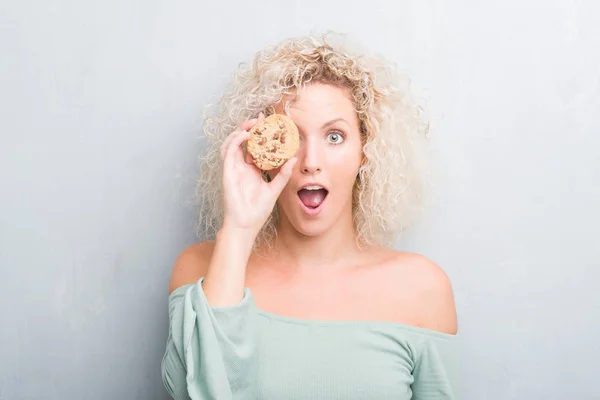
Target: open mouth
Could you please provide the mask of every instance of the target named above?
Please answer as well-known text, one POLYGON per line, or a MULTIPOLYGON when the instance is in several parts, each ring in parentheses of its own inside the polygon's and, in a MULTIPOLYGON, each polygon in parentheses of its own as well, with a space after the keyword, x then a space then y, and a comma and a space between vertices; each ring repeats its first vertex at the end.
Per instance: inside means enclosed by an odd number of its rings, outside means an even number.
POLYGON ((325 200, 328 194, 328 190, 319 185, 307 185, 298 191, 298 196, 300 201, 305 208, 311 214, 316 211, 321 207, 325 200))

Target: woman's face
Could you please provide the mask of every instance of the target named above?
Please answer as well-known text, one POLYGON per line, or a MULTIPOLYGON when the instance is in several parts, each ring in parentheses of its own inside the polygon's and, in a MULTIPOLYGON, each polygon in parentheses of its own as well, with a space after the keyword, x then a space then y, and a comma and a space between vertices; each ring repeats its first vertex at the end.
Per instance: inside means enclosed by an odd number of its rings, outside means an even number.
MULTIPOLYGON (((337 223, 352 224, 352 193, 362 158, 362 147, 360 131, 360 123, 347 89, 320 83, 313 83, 306 86, 289 106, 289 115, 298 127, 300 136, 300 145, 297 155, 298 160, 294 168, 292 176, 280 196, 278 201, 282 223, 289 223, 300 233, 309 236, 317 236, 325 232, 337 223)), ((284 113, 285 100, 275 110, 279 113, 284 113)), ((278 172, 276 170, 271 173, 271 178, 278 172)))

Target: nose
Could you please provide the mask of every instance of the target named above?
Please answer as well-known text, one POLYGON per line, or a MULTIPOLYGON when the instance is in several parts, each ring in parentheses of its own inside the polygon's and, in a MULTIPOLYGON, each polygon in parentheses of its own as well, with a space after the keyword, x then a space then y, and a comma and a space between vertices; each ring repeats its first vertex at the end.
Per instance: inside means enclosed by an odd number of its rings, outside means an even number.
POLYGON ((304 138, 300 143, 300 148, 301 156, 299 159, 300 169, 303 174, 313 174, 321 172, 323 159, 322 148, 313 138, 304 138))

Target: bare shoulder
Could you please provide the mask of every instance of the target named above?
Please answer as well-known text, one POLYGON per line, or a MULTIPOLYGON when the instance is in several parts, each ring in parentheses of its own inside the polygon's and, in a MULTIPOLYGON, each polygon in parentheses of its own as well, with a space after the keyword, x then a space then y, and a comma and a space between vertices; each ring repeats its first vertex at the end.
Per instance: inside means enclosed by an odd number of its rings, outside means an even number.
POLYGON ((445 271, 433 261, 424 256, 413 253, 390 251, 387 265, 391 280, 398 282, 402 282, 403 288, 409 294, 411 301, 411 306, 416 308, 418 312, 419 326, 447 334, 456 334, 458 328, 455 300, 451 282, 445 271))
POLYGON ((214 247, 214 241, 206 241, 194 244, 186 248, 179 254, 174 263, 169 284, 169 294, 179 287, 190 283, 194 283, 204 276, 208 268, 214 247))

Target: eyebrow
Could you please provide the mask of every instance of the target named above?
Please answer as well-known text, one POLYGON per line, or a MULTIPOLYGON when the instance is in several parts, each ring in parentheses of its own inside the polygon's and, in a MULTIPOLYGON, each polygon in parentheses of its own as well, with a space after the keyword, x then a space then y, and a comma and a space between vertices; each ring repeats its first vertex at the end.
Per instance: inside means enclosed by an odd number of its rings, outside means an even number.
POLYGON ((323 129, 331 125, 332 125, 337 122, 341 121, 346 122, 349 126, 350 124, 343 118, 336 118, 332 120, 327 122, 322 125, 321 129, 323 129))

